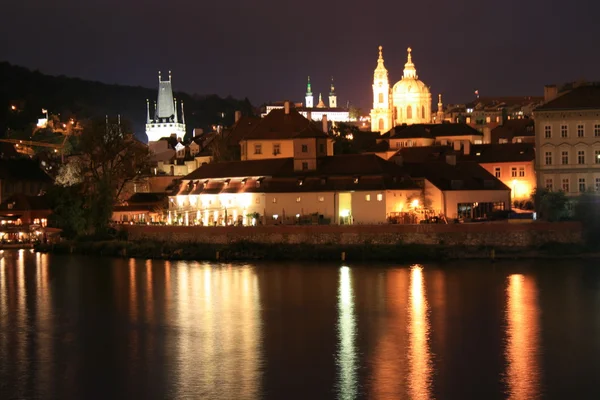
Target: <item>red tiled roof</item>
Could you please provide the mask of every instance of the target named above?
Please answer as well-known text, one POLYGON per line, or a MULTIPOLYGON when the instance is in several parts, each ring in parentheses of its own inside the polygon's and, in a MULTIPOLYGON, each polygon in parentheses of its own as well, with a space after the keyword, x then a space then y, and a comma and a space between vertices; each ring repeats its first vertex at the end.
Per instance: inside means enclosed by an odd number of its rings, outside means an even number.
POLYGON ((297 110, 292 107, 286 115, 284 109, 275 109, 268 114, 243 135, 241 139, 291 139, 296 137, 313 138, 327 137, 316 124, 299 114, 297 110))
POLYGON ((504 144, 493 144, 471 145, 469 155, 464 155, 460 156, 460 160, 466 160, 481 163, 508 162, 527 162, 535 160, 535 147, 534 143, 508 143, 504 144))

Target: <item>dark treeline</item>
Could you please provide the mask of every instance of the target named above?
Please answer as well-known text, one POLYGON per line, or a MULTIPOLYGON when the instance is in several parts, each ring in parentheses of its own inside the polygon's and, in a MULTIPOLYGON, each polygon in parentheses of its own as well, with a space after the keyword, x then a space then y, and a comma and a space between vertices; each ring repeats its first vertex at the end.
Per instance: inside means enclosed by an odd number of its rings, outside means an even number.
MULTIPOLYGON (((50 76, 5 62, 0 62, 0 136, 5 136, 7 129, 24 131, 31 128, 31 124, 42 117, 41 108, 47 109, 52 115, 60 114, 62 120, 75 117, 79 120, 108 115, 120 115, 131 122, 136 136, 141 140, 145 141, 146 98, 150 100, 152 105, 156 99, 158 85, 155 79, 148 83, 150 88, 107 84, 62 76, 50 76), (17 110, 11 110, 12 105, 16 106, 17 110), (153 82, 157 87, 151 87, 153 82)), ((206 131, 211 125, 220 124, 227 126, 233 124, 235 111, 240 110, 245 115, 254 115, 254 109, 248 99, 238 100, 230 97, 222 98, 216 95, 201 96, 175 91, 175 97, 184 101, 187 135, 195 128, 201 128, 206 131)), ((184 82, 175 82, 175 89, 184 87, 184 82)))

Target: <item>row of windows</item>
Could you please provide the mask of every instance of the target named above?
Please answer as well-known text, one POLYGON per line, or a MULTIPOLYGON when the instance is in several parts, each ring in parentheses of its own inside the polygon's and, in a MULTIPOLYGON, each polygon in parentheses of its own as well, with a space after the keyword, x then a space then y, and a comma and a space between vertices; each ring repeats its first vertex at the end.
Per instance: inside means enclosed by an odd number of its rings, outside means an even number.
MULTIPOLYGON (((383 201, 383 193, 382 195, 381 193, 376 195, 377 202, 378 201, 383 201)), ((365 197, 365 201, 370 202, 371 200, 371 195, 366 193, 365 197)), ((319 196, 318 199, 319 202, 324 202, 324 196, 319 196)), ((302 201, 302 198, 303 197, 299 196, 296 198, 296 202, 298 202, 298 203, 302 201)), ((277 199, 278 198, 274 197, 272 199, 272 203, 277 203, 277 199)), ((259 202, 259 198, 257 198, 257 205, 259 202)))
MULTIPOLYGON (((525 177, 526 175, 524 166, 520 167, 511 167, 511 177, 525 177)), ((501 167, 495 167, 494 171, 495 173, 495 177, 497 178, 501 178, 501 167)))
MULTIPOLYGON (((570 192, 570 178, 562 178, 561 183, 560 190, 566 192, 570 192)), ((578 178, 578 192, 584 192, 588 190, 587 183, 585 178, 578 178)), ((554 180, 551 178, 547 178, 545 181, 545 188, 551 191, 554 190, 554 180)), ((600 178, 595 178, 595 185, 594 187, 595 191, 600 191, 600 178)))
MULTIPOLYGON (((325 200, 324 196, 319 196, 318 199, 319 202, 324 202, 325 200)), ((301 196, 297 196, 299 197, 296 197, 296 202, 299 203, 302 201, 302 197, 301 196)), ((278 200, 276 199, 278 198, 274 197, 272 199, 272 203, 276 204, 278 200)))
MULTIPOLYGON (((586 150, 577 150, 577 164, 582 165, 586 163, 586 150)), ((560 156, 560 165, 569 165, 569 151, 561 151, 560 156)), ((553 165, 553 152, 545 152, 544 161, 545 165, 553 165)), ((600 150, 594 150, 594 164, 600 164, 600 150)))
MULTIPOLYGON (((569 136, 568 125, 562 124, 560 127, 560 138, 568 138, 569 136)), ((577 124, 576 129, 577 137, 585 137, 585 124, 577 124)), ((544 138, 552 138, 552 125, 544 125, 544 138)), ((594 137, 600 137, 600 124, 594 124, 593 131, 594 137)))
MULTIPOLYGON (((277 155, 281 154, 281 148, 280 144, 277 143, 272 145, 273 151, 273 155, 277 155)), ((254 147, 254 154, 258 155, 262 154, 262 144, 255 144, 254 147)), ((301 147, 301 152, 304 153, 308 153, 308 145, 306 144, 302 144, 301 147)), ((321 153, 325 153, 325 144, 320 143, 322 144, 319 144, 319 149, 321 153)))
MULTIPOLYGON (((402 108, 394 107, 393 114, 394 121, 395 120, 399 119, 398 118, 402 119, 403 117, 402 112, 403 114, 403 112, 402 108)), ((419 107, 415 107, 416 111, 416 118, 425 118, 425 107, 423 106, 422 105, 420 110, 421 112, 419 116, 419 107)), ((406 107, 406 119, 412 119, 413 117, 413 109, 410 105, 406 107)))

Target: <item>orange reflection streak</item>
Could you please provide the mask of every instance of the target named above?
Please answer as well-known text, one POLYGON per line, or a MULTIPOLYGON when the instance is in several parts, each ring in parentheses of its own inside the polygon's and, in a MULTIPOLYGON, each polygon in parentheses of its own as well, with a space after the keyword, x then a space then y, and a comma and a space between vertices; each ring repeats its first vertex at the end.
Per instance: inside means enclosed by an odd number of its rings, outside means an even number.
POLYGON ((146 297, 147 295, 146 302, 146 322, 152 323, 154 319, 154 307, 153 309, 154 304, 153 283, 152 261, 147 259, 146 264, 146 297))
POLYGON ((137 314, 137 294, 135 268, 135 261, 132 257, 129 262, 129 309, 130 315, 132 322, 137 322, 138 317, 137 314))
POLYGON ((177 265, 173 308, 177 317, 177 327, 179 332, 177 346, 178 378, 177 387, 181 398, 188 396, 200 387, 204 388, 203 398, 217 398, 222 396, 223 385, 227 385, 227 391, 233 391, 231 398, 259 398, 261 378, 260 374, 261 356, 261 329, 259 295, 258 287, 254 284, 256 273, 249 267, 231 267, 223 268, 182 262, 177 265), (229 357, 233 353, 237 357, 229 357))
POLYGON ((381 333, 378 339, 374 354, 373 380, 370 397, 376 399, 390 399, 405 398, 405 384, 406 368, 404 355, 406 348, 406 318, 408 294, 408 269, 388 271, 382 281, 385 303, 385 309, 381 311, 387 315, 378 329, 381 333))
POLYGON ((431 357, 428 346, 429 331, 428 312, 428 307, 424 287, 424 281, 422 267, 417 265, 412 267, 411 272, 410 306, 409 311, 410 324, 409 327, 409 338, 410 342, 408 352, 408 356, 410 369, 409 376, 409 391, 411 399, 427 399, 431 398, 431 357))
POLYGON ((51 315, 52 305, 52 299, 51 286, 49 283, 49 275, 48 254, 36 253, 36 266, 38 278, 36 294, 37 304, 36 316, 37 330, 38 354, 37 358, 45 361, 40 364, 37 372, 38 378, 36 384, 39 388, 43 388, 45 392, 49 393, 53 392, 52 387, 55 381, 52 374, 53 343, 52 339, 54 331, 54 326, 51 315))
MULTIPOLYGON (((6 320, 8 315, 8 302, 7 285, 5 281, 7 280, 6 271, 5 273, 6 265, 5 258, 0 254, 0 326, 6 326, 7 324, 6 320)), ((7 342, 5 341, 0 341, 1 342, 7 342)))
POLYGON ((516 274, 509 277, 507 291, 507 309, 506 313, 507 323, 507 343, 506 356, 508 364, 507 371, 507 381, 511 399, 532 399, 540 396, 539 369, 538 359, 539 347, 539 310, 537 302, 537 290, 534 279, 516 274))

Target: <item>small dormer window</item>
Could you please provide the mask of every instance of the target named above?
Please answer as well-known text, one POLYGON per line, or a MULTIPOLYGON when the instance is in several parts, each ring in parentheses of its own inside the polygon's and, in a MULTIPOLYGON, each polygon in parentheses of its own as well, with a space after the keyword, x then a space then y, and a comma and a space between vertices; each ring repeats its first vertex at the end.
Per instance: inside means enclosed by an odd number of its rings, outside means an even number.
POLYGON ((245 185, 247 181, 246 177, 244 180, 243 178, 241 182, 242 186, 246 186, 245 185))
POLYGON ((299 179, 298 182, 298 186, 302 186, 303 184, 303 179, 299 179))
POLYGON ((229 185, 230 181, 230 179, 228 179, 224 181, 224 186, 228 187, 227 186, 229 185))
POLYGON ((359 182, 359 178, 358 177, 354 177, 354 184, 358 184, 359 182))

